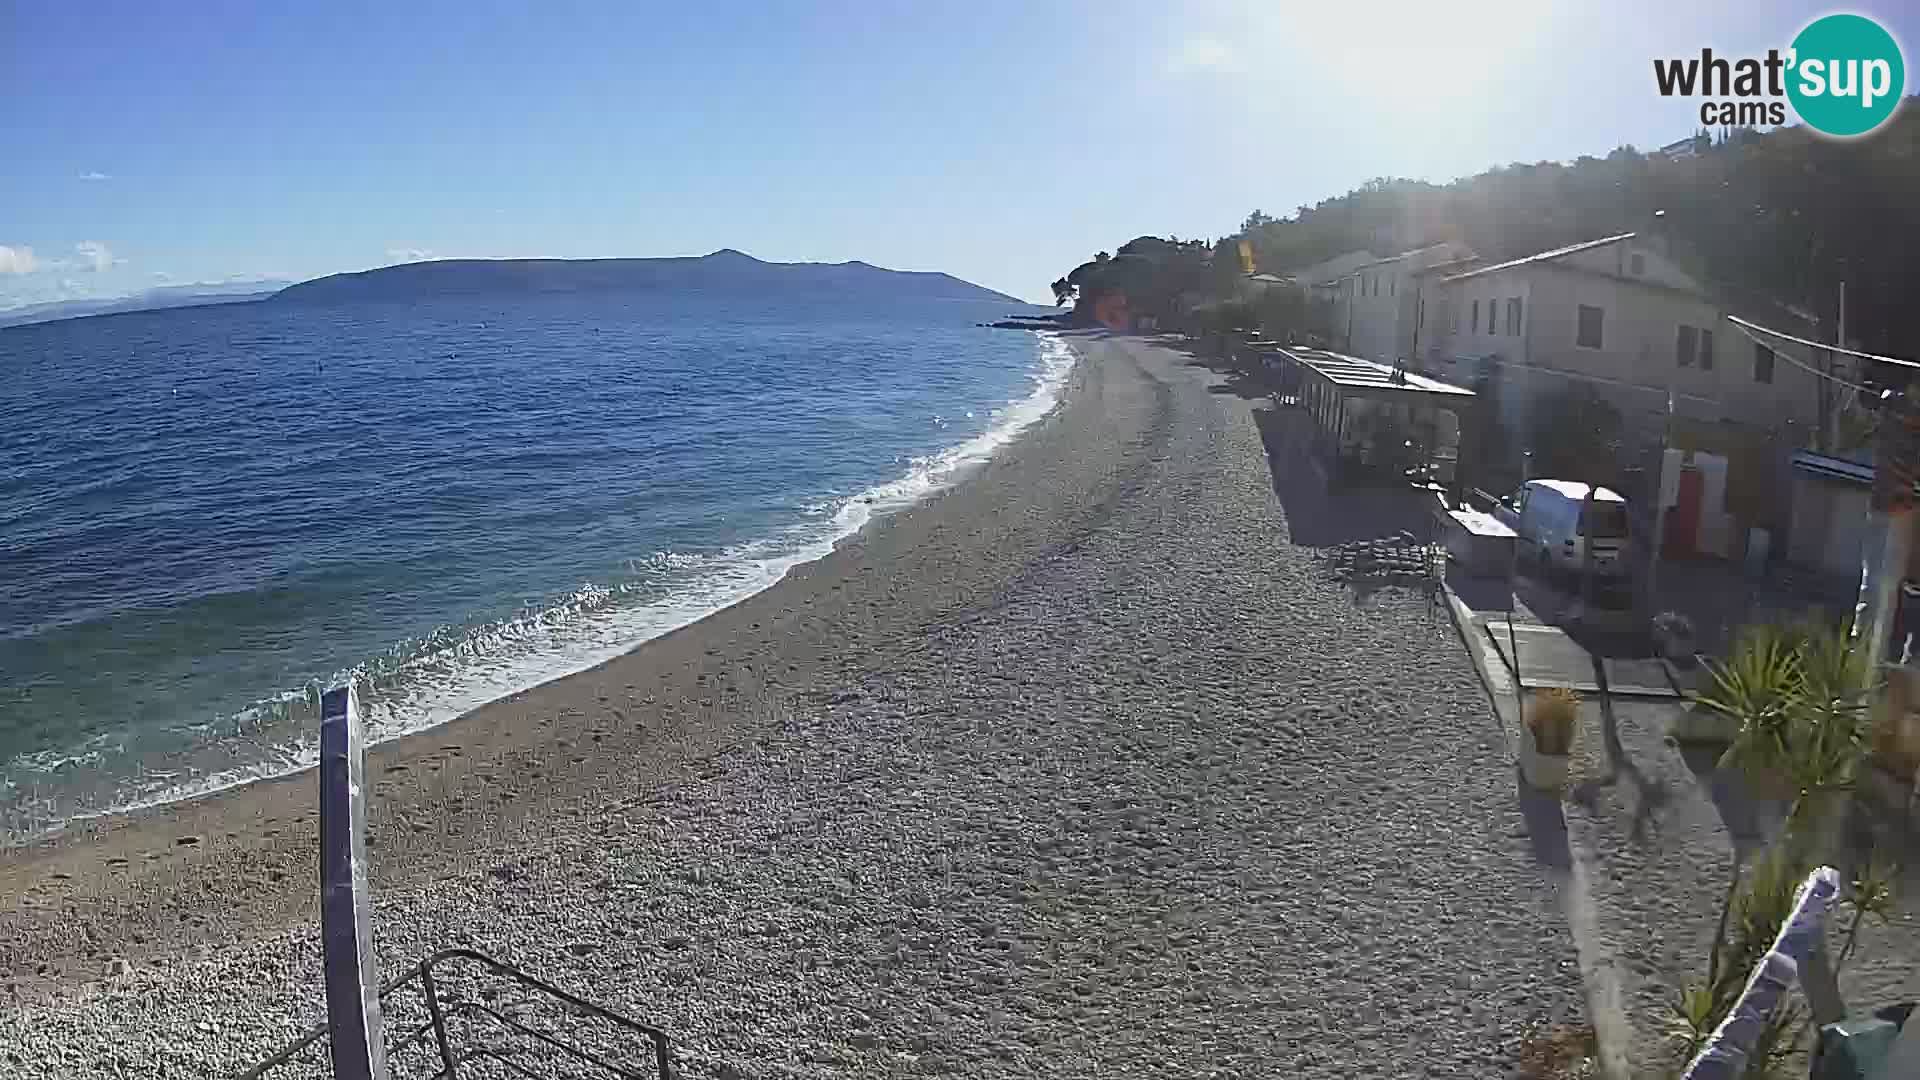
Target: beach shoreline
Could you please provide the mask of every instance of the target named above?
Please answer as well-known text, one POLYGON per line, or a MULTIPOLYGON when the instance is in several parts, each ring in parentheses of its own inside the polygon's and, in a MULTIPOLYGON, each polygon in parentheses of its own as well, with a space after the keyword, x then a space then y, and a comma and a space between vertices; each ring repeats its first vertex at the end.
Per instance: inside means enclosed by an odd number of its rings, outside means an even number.
MULTIPOLYGON (((1054 334, 1026 335, 1029 382, 991 410, 981 406, 987 425, 959 441, 895 460, 891 471, 856 491, 816 500, 811 493, 789 517, 740 536, 718 549, 661 550, 648 560, 616 559, 624 569, 639 563, 695 563, 700 569, 638 587, 613 570, 544 604, 524 602, 518 614, 466 621, 432 652, 410 652, 416 641, 404 639, 385 654, 333 675, 334 684, 352 674, 361 680, 362 727, 369 746, 420 733, 542 684, 590 670, 776 585, 790 569, 818 560, 859 537, 873 521, 922 503, 977 468, 1055 407, 1074 353, 1054 334), (540 643, 516 647, 471 638, 475 625, 497 640, 538 635, 540 643)), ((113 820, 168 804, 192 801, 236 787, 308 773, 318 762, 317 708, 324 681, 274 692, 226 719, 235 730, 135 767, 130 777, 124 761, 104 761, 91 745, 53 746, 19 755, 37 773, 96 774, 100 786, 78 792, 63 791, 60 778, 35 791, 36 775, 0 776, 0 792, 28 791, 32 809, 0 799, 0 851, 50 841, 88 820, 113 820), (244 720, 248 712, 288 708, 291 721, 275 715, 258 729, 244 720)), ((218 721, 201 730, 223 730, 218 721)))
MULTIPOLYGON (((744 602, 589 673, 542 686, 370 756, 374 945, 387 977, 450 945, 476 949, 670 1033, 678 1075, 734 1080, 811 1075, 1136 1076, 1182 1064, 1231 1075, 1505 1075, 1521 1069, 1529 1039, 1581 1023, 1581 982, 1552 867, 1540 864, 1482 688, 1451 626, 1419 588, 1355 589, 1334 577, 1312 537, 1377 527, 1377 514, 1312 489, 1292 451, 1303 420, 1167 341, 1094 331, 1072 337, 1080 357, 1058 410, 968 479, 744 602)), ((0 1011, 0 1055, 21 1077, 235 1075, 286 1044, 322 1018, 310 785, 296 779, 178 808, 9 864, 0 928, 14 1008, 0 1011)))
MULTIPOLYGON (((491 853, 531 842, 611 792, 662 780, 706 755, 723 752, 754 725, 772 722, 798 700, 831 694, 864 664, 831 640, 843 636, 868 648, 898 647, 930 612, 889 581, 884 590, 893 618, 876 612, 880 599, 864 599, 880 563, 898 560, 933 536, 949 539, 999 510, 983 503, 983 488, 1017 491, 1025 448, 1081 396, 1084 362, 1077 350, 1047 409, 941 487, 905 506, 875 515, 818 557, 790 567, 777 582, 592 667, 495 699, 448 722, 381 742, 369 749, 370 831, 376 886, 395 886, 467 867, 491 853)), ((0 967, 9 995, 25 1001, 98 979, 105 971, 175 951, 182 937, 224 940, 312 922, 317 913, 315 769, 308 767, 187 798, 76 820, 55 833, 0 850, 0 967)))

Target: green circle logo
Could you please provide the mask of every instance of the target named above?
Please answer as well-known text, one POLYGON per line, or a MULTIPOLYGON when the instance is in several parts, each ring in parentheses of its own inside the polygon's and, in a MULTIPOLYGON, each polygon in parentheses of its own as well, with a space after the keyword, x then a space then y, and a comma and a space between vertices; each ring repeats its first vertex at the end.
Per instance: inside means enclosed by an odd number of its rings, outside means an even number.
POLYGON ((1806 26, 1793 41, 1787 91, 1794 108, 1804 122, 1824 134, 1845 137, 1858 136, 1874 130, 1892 114, 1904 92, 1904 65, 1901 50, 1891 34, 1872 19, 1850 13, 1824 16, 1806 26))

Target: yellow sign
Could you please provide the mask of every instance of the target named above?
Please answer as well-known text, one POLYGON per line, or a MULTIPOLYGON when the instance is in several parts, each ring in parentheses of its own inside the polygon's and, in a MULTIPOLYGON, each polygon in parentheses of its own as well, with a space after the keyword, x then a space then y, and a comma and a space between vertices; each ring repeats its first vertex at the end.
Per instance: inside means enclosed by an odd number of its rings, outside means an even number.
POLYGON ((1244 238, 1239 241, 1238 246, 1243 272, 1251 275, 1256 270, 1253 250, 1250 240, 1244 238))

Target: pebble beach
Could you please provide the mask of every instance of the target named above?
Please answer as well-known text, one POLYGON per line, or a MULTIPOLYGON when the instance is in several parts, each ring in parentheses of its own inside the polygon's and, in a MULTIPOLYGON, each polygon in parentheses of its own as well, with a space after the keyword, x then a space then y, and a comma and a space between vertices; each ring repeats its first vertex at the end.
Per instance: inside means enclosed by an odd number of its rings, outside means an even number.
MULTIPOLYGON (((1136 337, 1067 335, 1079 358, 1056 410, 956 487, 881 521, 766 591, 598 667, 487 705, 450 724, 374 748, 368 764, 377 951, 393 973, 448 944, 475 947, 667 1030, 685 1076, 1503 1076, 1518 1072, 1532 1045, 1585 1023, 1578 964, 1554 884, 1528 840, 1505 738, 1447 614, 1419 587, 1356 591, 1329 574, 1321 541, 1366 531, 1315 490, 1288 444, 1290 419, 1174 348, 1136 337)), ((0 855, 0 1074, 23 1077, 231 1076, 321 1019, 312 777, 309 773, 77 827, 53 841, 0 855)))

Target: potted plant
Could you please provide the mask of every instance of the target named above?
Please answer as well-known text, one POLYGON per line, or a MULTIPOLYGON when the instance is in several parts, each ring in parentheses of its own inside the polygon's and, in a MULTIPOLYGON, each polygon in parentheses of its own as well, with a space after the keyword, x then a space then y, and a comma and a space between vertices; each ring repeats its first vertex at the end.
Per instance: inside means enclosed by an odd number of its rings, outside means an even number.
POLYGON ((1677 664, 1692 666, 1696 657, 1695 630, 1693 624, 1685 615, 1672 611, 1667 611, 1656 616, 1652 621, 1652 634, 1656 647, 1664 658, 1677 664))
POLYGON ((1569 688, 1555 687, 1534 694, 1530 699, 1523 719, 1520 764, 1523 776, 1530 785, 1544 789, 1557 789, 1565 783, 1577 726, 1579 695, 1569 688))

